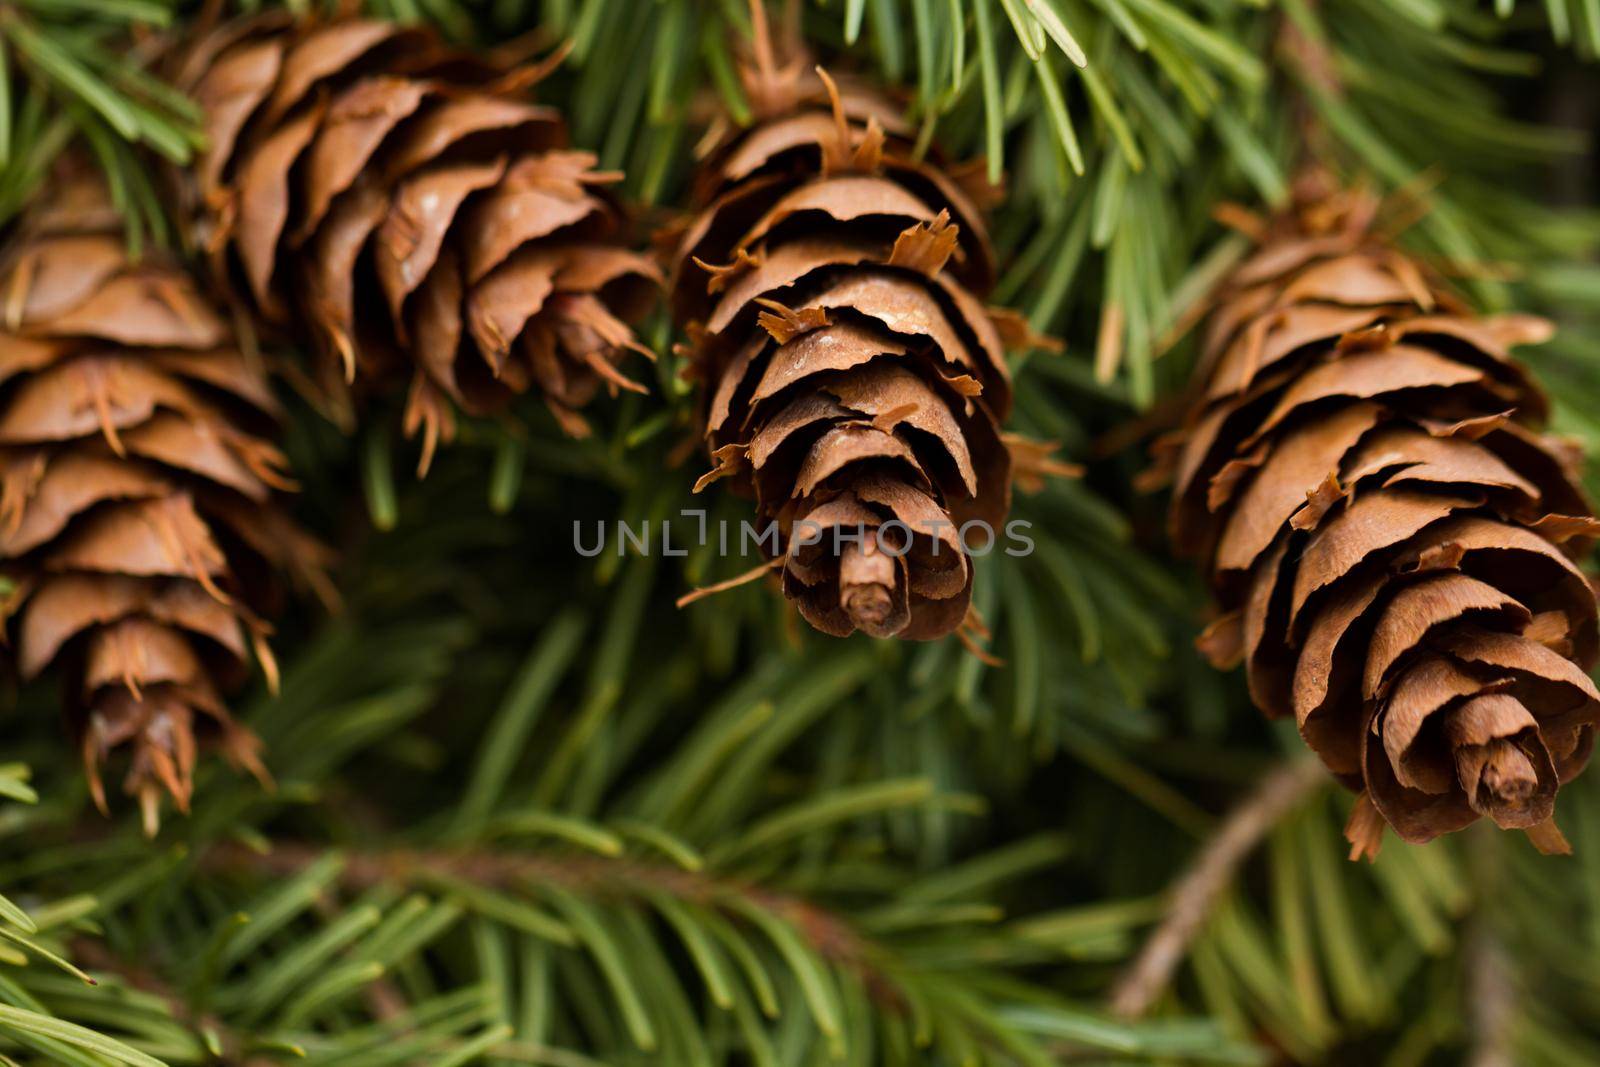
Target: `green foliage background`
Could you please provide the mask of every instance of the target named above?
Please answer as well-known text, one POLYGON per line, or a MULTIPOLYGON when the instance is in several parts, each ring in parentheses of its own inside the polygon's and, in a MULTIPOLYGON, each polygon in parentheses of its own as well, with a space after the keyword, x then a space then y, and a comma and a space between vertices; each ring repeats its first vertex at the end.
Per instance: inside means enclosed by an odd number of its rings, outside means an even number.
MULTIPOLYGON (((1103 1008, 1113 981, 1163 914, 1171 886, 1229 809, 1300 744, 1258 720, 1236 679, 1216 675, 1189 650, 1204 599, 1192 575, 1164 558, 1159 501, 1130 488, 1144 460, 1119 427, 1160 417, 1186 370, 1185 317, 1243 247, 1210 218, 1216 202, 1280 203, 1299 150, 1297 99, 1319 117, 1328 163, 1428 204, 1407 240, 1452 269, 1482 305, 1553 314, 1559 341, 1527 356, 1553 388, 1560 429, 1600 442, 1600 227, 1589 138, 1598 130, 1600 7, 1594 0, 831 0, 804 4, 805 29, 819 57, 901 86, 910 113, 952 158, 982 154, 1011 180, 994 231, 1010 268, 997 295, 1069 347, 1019 360, 1017 430, 1056 441, 1090 473, 1017 502, 1039 545, 1032 557, 984 559, 977 598, 1005 666, 991 669, 952 642, 923 646, 828 640, 797 626, 767 589, 750 587, 677 611, 675 595, 748 566, 738 559, 574 555, 571 523, 669 521, 687 506, 737 521, 738 503, 689 496, 695 469, 667 462, 692 420, 665 321, 653 324, 660 390, 613 406, 593 440, 570 442, 538 411, 514 422, 470 425, 419 484, 393 412, 375 409, 351 438, 300 406, 289 428, 305 523, 339 548, 346 610, 332 619, 307 606, 280 625, 283 692, 242 701, 245 718, 267 741, 277 792, 206 768, 190 815, 147 843, 128 809, 105 821, 90 808, 48 684, 0 690, 7 706, 0 806, 0 1055, 25 1064, 625 1065, 1378 1063, 1563 1065, 1600 1061, 1600 800, 1593 774, 1564 793, 1560 816, 1577 858, 1540 859, 1519 837, 1476 831, 1352 867, 1338 848, 1345 797, 1309 790, 1229 884, 1153 1013, 1127 1022, 1103 1008), (1279 46, 1285 21, 1331 50, 1342 92, 1331 93, 1279 46)), ((432 21, 469 43, 536 30, 575 49, 543 95, 567 109, 576 141, 626 173, 645 228, 667 217, 685 179, 707 96, 741 115, 732 44, 748 27, 744 0, 378 0, 375 15, 432 21)), ((145 70, 198 12, 160 0, 14 0, 0 9, 0 215, 15 216, 75 138, 90 145, 135 221, 130 241, 176 240, 157 176, 196 148, 195 111, 145 70)))

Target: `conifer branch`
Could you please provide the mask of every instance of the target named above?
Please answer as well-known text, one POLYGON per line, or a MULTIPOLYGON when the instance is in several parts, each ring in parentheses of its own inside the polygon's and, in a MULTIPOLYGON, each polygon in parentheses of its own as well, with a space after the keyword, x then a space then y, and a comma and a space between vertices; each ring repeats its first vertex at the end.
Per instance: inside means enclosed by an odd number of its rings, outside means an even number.
POLYGON ((1189 947, 1205 923, 1222 893, 1233 883, 1239 868, 1267 835, 1282 819, 1329 782, 1327 773, 1315 759, 1297 758, 1269 772, 1226 818, 1171 889, 1165 916, 1111 991, 1109 1002, 1113 1014, 1132 1019, 1146 1014, 1168 988, 1189 947))
MULTIPOLYGON (((1093 459, 1087 479, 1016 496, 1011 513, 1032 523, 1033 554, 977 560, 974 604, 993 633, 994 667, 947 642, 894 648, 786 632, 764 590, 736 591, 682 612, 670 596, 753 564, 699 546, 687 558, 573 557, 566 531, 706 506, 664 457, 697 420, 665 316, 638 331, 661 363, 630 362, 651 393, 591 405, 591 437, 571 442, 537 403, 492 422, 467 417, 420 484, 392 456, 400 412, 373 404, 361 448, 295 402, 284 418, 307 524, 343 546, 348 615, 331 627, 309 608, 278 626, 284 692, 243 716, 265 741, 278 793, 201 768, 189 817, 167 819, 156 845, 124 814, 107 823, 73 792, 77 755, 62 745, 56 687, 0 680, 7 758, 33 763, 43 804, 0 812, 0 928, 0 978, 0 1055, 20 1063, 319 1064, 803 1064, 847 1056, 882 1067, 949 1061, 1005 1067, 1077 1060, 1219 1063, 1327 1061, 1351 1041, 1475 1064, 1600 1062, 1600 995, 1589 980, 1600 928, 1564 919, 1598 910, 1596 776, 1567 784, 1562 819, 1577 856, 1554 866, 1517 842, 1495 850, 1493 887, 1454 842, 1387 850, 1375 866, 1342 864, 1330 804, 1284 818, 1322 779, 1296 764, 1244 786, 1276 751, 1235 688, 1184 653, 1198 593, 1164 560, 1117 425, 1176 388, 1213 284, 1243 253, 1211 216, 1217 200, 1281 204, 1306 134, 1284 85, 1306 81, 1322 159, 1384 193, 1442 175, 1405 239, 1425 262, 1452 264, 1475 300, 1563 319, 1562 332, 1537 357, 1565 431, 1600 438, 1598 225, 1545 195, 1548 169, 1579 157, 1573 133, 1530 124, 1536 97, 1597 99, 1595 72, 1561 55, 1593 56, 1600 32, 1585 0, 1288 0, 1268 6, 1183 0, 770 0, 838 80, 888 90, 918 154, 934 146, 1007 172, 1008 194, 993 206, 998 301, 1069 349, 1014 356, 1017 429, 1093 459), (1163 795, 1193 806, 1222 787, 1250 794, 1199 851, 1147 802, 1163 795), (41 963, 54 955, 123 978, 96 988, 41 963), (1142 933, 1149 938, 1111 994, 1124 1020, 1093 1006, 1142 933), (561 940, 587 914, 594 943, 612 942, 620 982, 585 939, 561 940), (1314 70, 1286 43, 1285 13, 1314 39, 1314 70), (364 478, 390 529, 373 531, 354 489, 364 478)), ((539 95, 570 118, 571 144, 625 177, 602 196, 646 204, 640 224, 685 203, 706 116, 748 125, 755 110, 736 69, 752 20, 743 0, 371 0, 335 7, 397 22, 431 21, 470 55, 528 33, 571 50, 539 95)), ((200 149, 195 108, 150 78, 159 44, 192 39, 203 20, 167 0, 11 0, 0 17, 0 222, 30 205, 61 150, 92 152, 137 240, 187 233, 161 175, 200 149)), ((303 373, 309 356, 262 336, 269 359, 303 373)), ((34 786, 5 766, 0 794, 31 799, 34 786)), ((732 500, 707 515, 737 525, 749 505, 732 500)), ((17 592, 10 560, 0 561, 0 603, 17 592)))
MULTIPOLYGON (((518 851, 496 848, 395 849, 338 853, 342 862, 335 884, 352 894, 383 886, 413 889, 437 884, 440 875, 504 892, 551 886, 576 892, 595 899, 638 899, 648 892, 664 892, 682 901, 716 907, 739 901, 785 921, 799 932, 819 957, 861 978, 870 988, 883 988, 887 980, 872 964, 873 946, 843 917, 797 895, 769 889, 738 879, 630 858, 518 851)), ((219 875, 288 878, 325 859, 331 853, 327 847, 305 842, 276 842, 265 852, 234 842, 222 842, 209 849, 201 862, 206 871, 219 875)))

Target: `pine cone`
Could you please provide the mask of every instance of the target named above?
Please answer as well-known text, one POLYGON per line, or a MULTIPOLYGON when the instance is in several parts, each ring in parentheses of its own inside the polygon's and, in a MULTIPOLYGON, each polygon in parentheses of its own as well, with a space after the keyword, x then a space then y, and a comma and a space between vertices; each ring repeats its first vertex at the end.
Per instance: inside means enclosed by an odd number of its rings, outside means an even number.
POLYGON ((276 679, 264 622, 252 607, 271 602, 271 571, 284 566, 319 582, 322 553, 272 503, 273 490, 290 488, 281 454, 263 435, 273 427, 274 400, 261 374, 241 355, 226 326, 181 267, 155 251, 131 260, 118 216, 100 179, 82 168, 69 171, 23 223, 0 268, 4 315, 0 345, 0 569, 10 588, 0 607, 0 625, 15 619, 11 642, 23 678, 33 678, 54 661, 64 665, 69 715, 78 733, 95 800, 106 807, 98 769, 114 749, 127 748, 131 761, 125 784, 153 826, 163 788, 185 809, 198 746, 213 745, 235 764, 264 777, 255 737, 231 718, 219 694, 246 680, 252 651, 271 681, 276 679))
POLYGON ((323 387, 393 373, 410 377, 407 431, 424 430, 423 470, 439 438, 453 437, 455 406, 470 414, 490 414, 535 385, 567 432, 582 436, 588 427, 578 412, 601 388, 645 391, 616 368, 628 350, 652 356, 626 325, 650 307, 660 280, 653 262, 616 244, 626 228, 620 210, 600 188, 620 175, 596 171, 593 155, 566 149, 566 129, 557 111, 528 102, 528 91, 553 65, 515 67, 448 49, 430 30, 356 18, 319 24, 278 13, 222 25, 187 53, 174 79, 203 106, 209 150, 193 171, 193 194, 216 271, 260 321, 309 335, 321 353, 323 387))
MULTIPOLYGON (((993 285, 994 264, 979 205, 989 188, 971 191, 935 160, 916 161, 896 109, 869 91, 836 85, 820 70, 814 82, 796 61, 779 71, 763 56, 746 81, 762 113, 756 125, 722 138, 699 169, 693 198, 703 208, 677 244, 671 289, 675 319, 689 331, 691 374, 703 383, 703 429, 716 465, 699 485, 727 476, 755 500, 759 523, 777 522, 785 592, 812 625, 827 633, 933 639, 958 629, 967 616, 973 572, 959 529, 978 519, 998 536, 1008 510, 1011 458, 998 430, 1012 403, 1004 346, 1028 336, 1017 318, 985 307, 979 297, 993 285)), ((972 526, 969 544, 985 540, 972 526)))
POLYGON ((1200 642, 1219 664, 1245 660, 1252 699, 1269 717, 1295 715, 1304 739, 1337 777, 1364 795, 1347 831, 1356 854, 1375 854, 1385 820, 1408 842, 1423 842, 1487 816, 1503 827, 1525 828, 1543 849, 1565 848, 1551 817, 1558 786, 1580 772, 1592 752, 1600 697, 1587 674, 1599 651, 1595 593, 1576 565, 1598 528, 1578 485, 1575 450, 1538 433, 1547 401, 1505 346, 1538 337, 1543 327, 1527 317, 1475 318, 1424 266, 1393 249, 1374 228, 1376 199, 1360 191, 1339 191, 1322 172, 1301 179, 1294 208, 1260 230, 1260 250, 1238 269, 1211 320, 1195 385, 1202 393, 1177 444, 1172 533, 1179 549, 1206 558, 1223 614, 1200 642))

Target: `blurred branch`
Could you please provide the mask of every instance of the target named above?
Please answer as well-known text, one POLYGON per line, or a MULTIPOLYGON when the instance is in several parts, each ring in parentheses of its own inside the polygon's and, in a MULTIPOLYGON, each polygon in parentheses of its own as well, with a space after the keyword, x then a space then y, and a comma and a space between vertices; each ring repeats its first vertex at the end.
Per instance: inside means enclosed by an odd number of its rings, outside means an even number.
POLYGON ((1191 942, 1202 927, 1220 894, 1232 881, 1239 867, 1277 823, 1328 781, 1327 773, 1317 759, 1299 758, 1267 774, 1254 791, 1234 809, 1173 888, 1166 916, 1114 988, 1109 1001, 1112 1012, 1129 1019, 1144 1015, 1168 987, 1191 942))
POLYGON ((1511 1033, 1515 1010, 1516 995, 1512 984, 1510 961, 1499 941, 1485 923, 1479 922, 1470 938, 1464 960, 1467 991, 1469 1023, 1472 1034, 1472 1049, 1466 1062, 1469 1067, 1514 1067, 1511 1049, 1511 1033))

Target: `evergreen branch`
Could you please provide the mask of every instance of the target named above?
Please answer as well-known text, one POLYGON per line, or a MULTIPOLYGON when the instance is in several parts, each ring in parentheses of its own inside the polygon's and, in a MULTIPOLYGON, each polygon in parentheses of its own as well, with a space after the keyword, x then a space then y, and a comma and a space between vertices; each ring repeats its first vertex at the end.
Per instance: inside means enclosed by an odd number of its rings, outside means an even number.
MULTIPOLYGON (((360 893, 381 887, 418 888, 436 885, 444 878, 505 892, 550 886, 603 899, 618 897, 645 903, 653 894, 666 893, 683 902, 720 907, 738 903, 781 919, 803 935, 818 956, 854 974, 874 987, 887 980, 872 965, 873 949, 845 919, 801 897, 706 872, 626 858, 465 848, 399 849, 342 853, 336 883, 347 892, 360 893)), ((216 875, 293 878, 330 856, 329 848, 304 842, 276 842, 265 852, 234 842, 220 842, 200 859, 203 869, 216 875)))
MULTIPOLYGON (((123 973, 129 990, 92 989, 47 967, 0 965, 0 1000, 101 1030, 171 1064, 278 1062, 294 1054, 347 1067, 395 1063, 639 1062, 610 987, 560 911, 530 904, 529 882, 562 888, 592 913, 628 968, 663 1063, 802 1063, 827 1054, 824 1016, 860 1058, 1041 1064, 1044 1054, 1248 1063, 1249 1050, 1219 1034, 1268 1034, 1277 1055, 1310 1061, 1355 1034, 1414 1062, 1476 1050, 1484 1064, 1600 1062, 1593 963, 1600 926, 1552 917, 1600 914, 1600 834, 1591 782, 1562 816, 1579 856, 1565 867, 1499 849, 1506 884, 1487 895, 1447 847, 1390 850, 1371 869, 1340 864, 1329 810, 1265 820, 1222 850, 1233 817, 1180 869, 1212 793, 1250 779, 1272 750, 1233 683, 1197 666, 1186 648, 1194 595, 1156 559, 1149 503, 1125 491, 1133 459, 1098 456, 1091 480, 1018 501, 1040 542, 1034 557, 981 562, 999 670, 944 645, 888 649, 793 638, 761 589, 677 614, 664 603, 732 562, 703 549, 656 567, 613 554, 576 566, 549 517, 654 519, 693 504, 659 460, 691 420, 668 354, 660 398, 625 398, 586 443, 564 442, 533 412, 524 426, 467 425, 459 452, 416 485, 367 452, 370 488, 393 531, 377 535, 347 506, 363 452, 304 411, 290 418, 306 513, 345 544, 352 614, 328 631, 296 619, 282 628, 285 692, 253 715, 284 785, 273 798, 219 775, 202 778, 193 817, 167 829, 192 841, 195 864, 82 812, 44 686, 22 691, 7 745, 39 766, 47 804, 0 814, 6 896, 44 933, 19 932, 98 971, 123 973), (1154 909, 1126 892, 1171 883, 1170 910, 1126 976, 1164 960, 1134 1015, 1150 1011, 1187 958, 1208 1022, 1117 1024, 1064 999, 1092 996, 1154 909), (944 801, 802 823, 795 837, 718 860, 773 813, 911 778, 985 796, 999 817, 984 825, 944 801), (556 644, 519 720, 489 716, 535 634, 572 603, 593 607, 592 637, 556 644), (927 900, 947 870, 982 874, 995 829, 1053 840, 1027 864, 927 900), (323 840, 364 842, 326 886, 268 912, 255 906, 335 850, 323 840), (776 916, 814 967, 802 982, 736 904, 776 916), (1493 928, 1492 954, 1452 930, 1469 905, 1493 928), (1260 880, 1236 877, 1266 833, 1271 855, 1260 880), (497 453, 493 517, 482 514, 489 452, 497 453), (258 857, 246 847, 282 836, 299 842, 258 857), (231 925, 248 906, 264 936, 231 925), (541 847, 481 843, 499 832, 541 847)), ((905 86, 912 119, 958 159, 994 142, 1012 180, 996 232, 1011 269, 1000 292, 1038 328, 1068 337, 1071 354, 1019 362, 1017 427, 1083 456, 1099 431, 1176 380, 1207 273, 1201 248, 1229 255, 1207 213, 1220 198, 1280 196, 1298 135, 1283 93, 1295 61, 1271 48, 1285 8, 1182 0, 872 0, 802 5, 819 57, 905 86), (1117 378, 1097 380, 1087 355, 1101 336, 1117 378)), ((1571 326, 1539 359, 1558 399, 1558 429, 1600 435, 1592 220, 1535 204, 1547 160, 1572 161, 1573 144, 1507 114, 1529 65, 1501 43, 1538 48, 1541 22, 1585 49, 1592 4, 1324 1, 1312 15, 1341 94, 1319 102, 1335 161, 1396 188, 1435 165, 1447 177, 1413 238, 1441 263, 1513 265, 1470 282, 1480 296, 1558 312, 1571 326)), ((380 0, 387 12, 498 38, 542 25, 583 45, 549 90, 576 112, 577 141, 628 171, 631 193, 670 204, 689 162, 699 97, 715 83, 735 103, 743 2, 380 0)), ((188 112, 144 81, 140 54, 112 45, 171 5, 35 0, 9 6, 28 27, 5 44, 0 217, 25 205, 56 148, 82 134, 136 215, 162 215, 147 147, 178 155, 193 133, 188 112), (47 39, 41 63, 14 45, 31 31, 47 39)), ((5 1050, 23 1061, 105 1067, 96 1052, 8 1032, 5 1050)), ((33 784, 0 772, 0 793, 26 798, 33 784)))
POLYGON ((1489 928, 1480 922, 1469 937, 1463 960, 1467 987, 1472 1044, 1467 1064, 1471 1067, 1512 1067, 1516 1062, 1513 1052, 1512 1032, 1517 1012, 1517 997, 1513 982, 1512 962, 1489 928))
POLYGON ((147 30, 168 24, 174 7, 163 0, 12 0, 0 7, 0 147, 0 223, 22 209, 42 181, 56 152, 76 136, 87 140, 117 193, 116 206, 125 213, 131 247, 136 248, 147 232, 162 240, 168 219, 149 188, 150 178, 136 151, 150 149, 176 164, 185 163, 201 140, 198 114, 193 105, 148 71, 160 41, 147 30), (143 34, 143 39, 128 47, 128 38, 143 34))
POLYGON ((1257 787, 1235 807, 1171 889, 1166 915, 1111 991, 1109 1002, 1113 1014, 1134 1019, 1147 1013, 1166 990, 1193 941, 1242 864, 1278 822, 1328 782, 1328 774, 1317 759, 1298 758, 1265 775, 1257 787))

